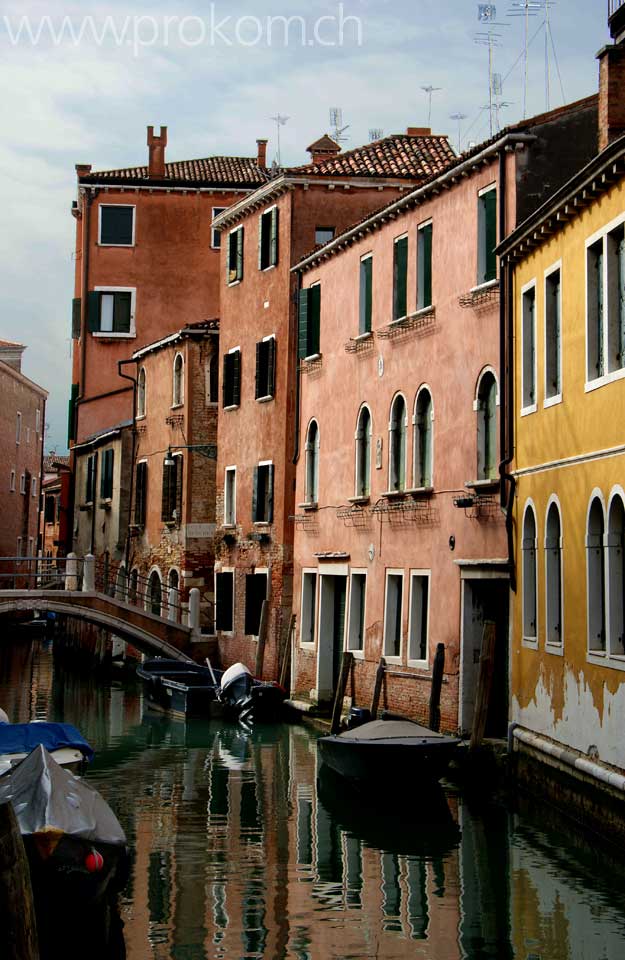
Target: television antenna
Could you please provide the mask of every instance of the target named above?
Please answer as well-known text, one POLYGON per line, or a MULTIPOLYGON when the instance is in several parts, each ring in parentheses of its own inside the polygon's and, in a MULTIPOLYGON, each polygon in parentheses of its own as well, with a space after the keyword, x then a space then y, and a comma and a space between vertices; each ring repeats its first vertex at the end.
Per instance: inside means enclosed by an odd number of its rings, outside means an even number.
POLYGON ((527 115, 527 93, 528 71, 529 29, 529 22, 530 18, 535 17, 542 8, 543 4, 542 0, 513 0, 511 9, 508 14, 510 17, 524 18, 524 45, 523 49, 524 71, 523 115, 524 119, 527 115))
POLYGON ((488 79, 489 101, 488 107, 490 136, 492 137, 497 122, 496 117, 497 111, 497 99, 502 93, 502 83, 500 74, 494 73, 494 48, 501 45, 502 34, 494 30, 495 27, 504 27, 508 24, 496 20, 497 11, 495 4, 478 4, 478 21, 487 25, 487 30, 475 34, 474 41, 477 45, 488 46, 488 79))
POLYGON ((467 118, 466 114, 458 112, 449 116, 451 120, 457 121, 458 127, 458 154, 462 153, 461 152, 461 124, 463 120, 467 118))
POLYGON ((382 128, 371 128, 369 131, 369 138, 370 142, 380 140, 384 138, 384 132, 382 128))
POLYGON ((269 118, 276 123, 277 131, 277 164, 280 169, 281 166, 281 144, 280 131, 281 127, 285 125, 290 118, 288 116, 284 116, 278 113, 278 114, 269 118))
POLYGON ((428 126, 432 127, 431 126, 432 97, 433 93, 442 90, 443 88, 433 86, 429 84, 421 86, 421 89, 425 92, 428 97, 428 126))
POLYGON ((343 113, 342 109, 338 107, 330 108, 329 115, 333 138, 337 143, 345 142, 349 138, 345 136, 345 132, 349 129, 350 125, 343 125, 343 113))

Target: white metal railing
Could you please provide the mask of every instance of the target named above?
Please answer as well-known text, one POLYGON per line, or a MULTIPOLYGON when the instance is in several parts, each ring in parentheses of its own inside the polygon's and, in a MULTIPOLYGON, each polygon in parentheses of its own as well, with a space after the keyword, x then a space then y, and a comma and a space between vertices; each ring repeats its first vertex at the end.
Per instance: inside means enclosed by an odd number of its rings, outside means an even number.
POLYGON ((613 16, 619 8, 625 4, 625 0, 609 0, 609 17, 613 16))

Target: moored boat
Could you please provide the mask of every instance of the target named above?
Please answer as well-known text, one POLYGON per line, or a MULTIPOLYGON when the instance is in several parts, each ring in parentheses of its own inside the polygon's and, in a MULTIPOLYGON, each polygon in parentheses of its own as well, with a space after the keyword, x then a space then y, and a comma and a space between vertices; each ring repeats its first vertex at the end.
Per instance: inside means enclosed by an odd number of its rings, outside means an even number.
POLYGON ((337 773, 353 782, 384 783, 389 789, 406 782, 435 783, 444 773, 460 742, 458 738, 449 737, 407 720, 380 719, 371 721, 337 735, 324 736, 318 740, 318 747, 322 760, 337 773))
POLYGON ((73 725, 64 723, 34 721, 29 723, 18 723, 0 722, 0 775, 25 759, 36 746, 43 745, 58 764, 67 768, 74 772, 79 772, 85 764, 91 762, 94 752, 91 746, 73 725))

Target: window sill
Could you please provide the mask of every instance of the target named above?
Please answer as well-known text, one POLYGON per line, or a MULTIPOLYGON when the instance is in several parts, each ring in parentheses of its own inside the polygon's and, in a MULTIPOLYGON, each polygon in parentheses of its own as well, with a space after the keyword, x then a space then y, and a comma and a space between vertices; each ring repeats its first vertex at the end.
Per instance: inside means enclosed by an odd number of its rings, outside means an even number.
POLYGON ((254 527, 257 528, 259 527, 266 528, 271 526, 272 521, 266 520, 254 520, 253 523, 254 527))
POLYGON ((93 503, 94 502, 90 501, 89 502, 83 503, 79 505, 79 511, 84 512, 91 510, 93 507, 93 503))
POLYGON ((498 286, 499 284, 499 278, 495 277, 495 278, 487 281, 483 281, 479 283, 474 287, 469 290, 470 294, 477 294, 481 293, 498 286))
POLYGON ((546 398, 543 403, 543 408, 545 409, 562 403, 562 393, 546 398))
POLYGON ((236 410, 238 410, 240 406, 239 404, 233 404, 223 407, 224 412, 228 412, 236 410))
POLYGON ((430 668, 427 660, 416 660, 408 659, 407 664, 408 667, 428 672, 430 668))
POLYGON ((365 661, 365 655, 364 650, 360 649, 349 649, 348 647, 348 652, 350 652, 355 660, 365 661))
POLYGON ((259 271, 265 273, 269 272, 277 268, 277 263, 275 264, 270 264, 269 266, 265 267, 259 267, 259 271))
POLYGON ((112 506, 112 498, 106 498, 99 501, 99 505, 100 509, 104 509, 105 510, 110 511, 112 506))
POLYGON ((127 332, 99 331, 92 331, 91 336, 97 339, 106 340, 131 339, 135 339, 136 335, 135 331, 127 332))
POLYGON ((415 498, 429 498, 433 496, 435 491, 433 486, 422 486, 424 487, 409 488, 405 490, 406 494, 415 498))
POLYGON ((384 653, 385 663, 389 664, 402 666, 402 659, 401 655, 397 656, 391 655, 384 653))
POLYGON ((530 638, 522 637, 522 646, 527 649, 538 650, 538 642, 537 638, 530 638))
POLYGON ((179 402, 181 403, 176 403, 172 404, 170 409, 175 410, 179 409, 183 407, 184 407, 184 402, 179 402))
POLYGON ((138 414, 135 419, 137 420, 135 421, 142 421, 146 419, 146 414, 144 413, 142 414, 138 414))
POLYGON ((273 395, 266 395, 264 396, 255 398, 257 403, 266 403, 271 401, 275 399, 273 395))
POLYGON ((299 647, 303 650, 313 652, 316 648, 316 642, 306 642, 300 641, 299 647))
POLYGON ((227 281, 227 286, 230 287, 234 287, 241 284, 242 280, 238 279, 237 280, 227 281))
POLYGON ((347 502, 353 505, 358 506, 364 506, 370 503, 370 495, 363 495, 361 496, 356 496, 347 498, 347 502))
POLYGON ((380 495, 384 498, 389 499, 400 499, 405 497, 408 492, 404 489, 399 490, 391 490, 385 491, 380 495))
POLYGON ((500 482, 499 478, 487 478, 483 479, 470 481, 465 482, 464 486, 468 489, 473 490, 478 493, 484 491, 492 491, 496 489, 500 486, 500 482))
POLYGON ((310 363, 318 361, 322 358, 322 353, 316 353, 307 356, 303 358, 302 363, 310 363))
POLYGON ((318 502, 314 501, 309 501, 297 504, 298 509, 302 509, 307 512, 314 512, 318 510, 319 506, 318 502))
POLYGON ((222 529, 226 530, 227 531, 235 530, 236 528, 236 523, 232 522, 234 523, 224 523, 222 527, 222 529))
POLYGON ((530 415, 536 413, 537 409, 537 405, 535 402, 534 404, 521 408, 520 415, 521 417, 525 417, 530 415))
POLYGON ((545 645, 545 652, 552 655, 557 656, 564 657, 564 644, 561 642, 556 644, 556 643, 547 642, 545 645))
POLYGON ((127 249, 131 249, 137 245, 134 243, 129 244, 103 243, 99 241, 96 246, 100 248, 127 249))
POLYGON ((625 378, 625 367, 608 373, 588 381, 586 381, 584 389, 586 393, 591 392, 613 382, 620 380, 625 378))

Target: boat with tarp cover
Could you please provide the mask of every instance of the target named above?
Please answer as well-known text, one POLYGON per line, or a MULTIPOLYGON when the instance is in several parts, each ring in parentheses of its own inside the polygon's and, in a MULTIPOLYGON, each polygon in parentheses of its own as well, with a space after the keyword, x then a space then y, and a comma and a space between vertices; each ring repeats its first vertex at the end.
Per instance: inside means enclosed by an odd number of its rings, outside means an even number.
POLYGON ((83 765, 91 762, 94 752, 90 744, 74 726, 68 723, 37 721, 26 723, 0 723, 0 775, 26 758, 36 746, 43 745, 57 763, 75 772, 79 772, 83 765))

